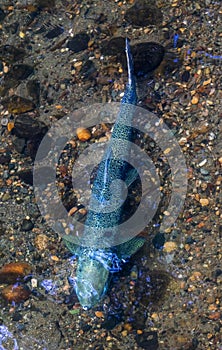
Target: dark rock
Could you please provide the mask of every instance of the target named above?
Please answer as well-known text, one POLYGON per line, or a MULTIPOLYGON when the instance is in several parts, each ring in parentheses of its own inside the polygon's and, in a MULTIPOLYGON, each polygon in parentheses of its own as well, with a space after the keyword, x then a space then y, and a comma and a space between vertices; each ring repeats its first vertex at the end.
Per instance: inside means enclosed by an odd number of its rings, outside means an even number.
POLYGON ((144 349, 151 350, 157 350, 159 347, 158 339, 158 335, 156 331, 151 331, 149 332, 145 332, 141 334, 138 335, 137 333, 136 337, 136 341, 138 345, 144 349))
POLYGON ((22 97, 20 96, 14 95, 10 97, 5 99, 1 102, 4 107, 9 111, 9 113, 15 114, 19 114, 27 112, 32 110, 35 109, 35 105, 32 101, 22 97))
POLYGON ((44 136, 46 133, 48 129, 46 125, 42 122, 37 120, 30 116, 26 114, 21 114, 16 118, 13 131, 16 136, 27 139, 31 139, 36 138, 39 136, 44 136))
POLYGON ((108 316, 102 324, 102 327, 106 329, 107 330, 111 330, 118 324, 122 321, 123 316, 122 311, 121 313, 113 314, 108 315, 108 316))
POLYGON ((76 53, 81 51, 87 49, 90 38, 86 33, 80 33, 76 35, 73 38, 68 41, 67 46, 69 49, 76 53))
POLYGON ((181 77, 181 81, 184 82, 188 82, 190 77, 190 73, 187 69, 186 71, 184 71, 181 77))
POLYGON ((136 27, 142 27, 150 25, 156 25, 161 23, 163 18, 162 12, 161 11, 155 4, 155 3, 149 0, 137 0, 133 6, 127 10, 124 17, 126 21, 136 27))
POLYGON ((35 3, 35 4, 39 9, 43 9, 45 8, 50 9, 54 7, 55 7, 55 2, 56 4, 55 0, 36 0, 35 3))
POLYGON ((2 22, 6 16, 5 12, 0 8, 0 22, 2 22))
POLYGON ((24 219, 21 226, 21 230, 25 231, 29 231, 33 229, 34 225, 31 220, 27 219, 24 219))
POLYGON ((60 35, 64 32, 64 28, 61 26, 58 25, 54 27, 54 28, 47 32, 48 33, 44 36, 47 37, 45 38, 52 39, 59 36, 60 35))
POLYGON ((25 147, 25 143, 26 143, 25 139, 21 138, 16 138, 13 140, 13 144, 15 148, 15 150, 19 153, 23 153, 25 147))
MULTIPOLYGON (((143 76, 157 68, 160 64, 163 59, 165 50, 163 46, 157 43, 153 42, 146 42, 144 43, 140 43, 132 46, 132 49, 131 47, 134 63, 134 67, 135 75, 138 76, 143 76)), ((126 69, 127 65, 126 61, 125 54, 124 54, 119 57, 122 64, 125 69, 126 69)))
POLYGON ((85 64, 82 67, 79 74, 80 74, 80 75, 83 79, 87 79, 91 77, 92 77, 96 70, 94 63, 90 60, 87 60, 85 64))
POLYGON ((197 349, 199 344, 199 341, 195 336, 192 340, 192 345, 191 350, 193 350, 197 349))
POLYGON ((0 47, 0 59, 7 63, 11 63, 10 64, 18 61, 24 58, 25 54, 26 54, 24 49, 18 48, 14 47, 16 46, 8 45, 4 45, 0 47))
POLYGON ((19 28, 19 22, 17 21, 13 22, 15 23, 10 24, 7 28, 8 31, 12 34, 16 34, 19 28))
POLYGON ((0 154, 0 163, 1 165, 8 164, 10 162, 11 158, 10 154, 8 153, 4 153, 6 154, 0 154))
POLYGON ((12 320, 16 322, 17 322, 23 319, 22 315, 20 315, 22 314, 18 312, 14 312, 12 316, 12 320))
POLYGON ((152 303, 152 305, 156 304, 157 305, 163 298, 166 292, 168 286, 170 282, 170 278, 169 274, 164 271, 150 271, 146 269, 142 268, 140 268, 139 275, 135 288, 135 292, 136 296, 138 302, 142 304, 146 307, 149 307, 152 303))
POLYGON ((32 80, 29 80, 26 85, 27 90, 29 95, 32 99, 36 106, 39 106, 40 100, 40 82, 36 79, 32 80))
POLYGON ((120 53, 124 55, 125 53, 125 38, 121 37, 115 37, 108 40, 104 40, 101 44, 101 53, 104 55, 116 55, 120 54, 120 53))
POLYGON ((165 237, 164 233, 158 232, 155 236, 152 241, 153 244, 156 249, 162 249, 164 245, 165 241, 165 237))
POLYGON ((27 168, 29 169, 24 169, 19 171, 18 173, 17 171, 17 174, 21 180, 30 185, 33 185, 33 177, 32 168, 27 168))
POLYGON ((29 75, 33 74, 34 70, 32 66, 24 64, 17 64, 13 66, 12 66, 8 73, 7 73, 5 77, 5 81, 10 80, 17 80, 21 81, 26 79, 29 75))
POLYGON ((192 236, 188 236, 185 241, 185 243, 190 245, 196 242, 197 241, 193 239, 192 236))

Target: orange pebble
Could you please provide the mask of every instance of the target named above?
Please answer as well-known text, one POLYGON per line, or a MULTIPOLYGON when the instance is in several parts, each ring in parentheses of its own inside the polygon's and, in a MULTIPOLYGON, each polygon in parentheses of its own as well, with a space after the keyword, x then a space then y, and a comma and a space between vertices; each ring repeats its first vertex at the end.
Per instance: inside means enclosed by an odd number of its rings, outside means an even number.
POLYGON ((103 313, 104 312, 98 311, 95 312, 96 317, 101 318, 104 316, 103 313))
POLYGON ((28 299, 29 296, 31 292, 26 286, 20 285, 9 285, 2 290, 1 293, 4 299, 5 299, 9 302, 20 302, 28 299))
POLYGON ((28 263, 24 262, 13 262, 15 263, 10 263, 3 266, 0 270, 0 283, 12 283, 16 282, 19 278, 25 277, 25 276, 30 274, 32 270, 31 266, 28 263))
POLYGON ((91 138, 91 134, 89 130, 81 127, 80 127, 76 129, 76 133, 77 137, 79 140, 84 142, 85 141, 89 140, 91 138))

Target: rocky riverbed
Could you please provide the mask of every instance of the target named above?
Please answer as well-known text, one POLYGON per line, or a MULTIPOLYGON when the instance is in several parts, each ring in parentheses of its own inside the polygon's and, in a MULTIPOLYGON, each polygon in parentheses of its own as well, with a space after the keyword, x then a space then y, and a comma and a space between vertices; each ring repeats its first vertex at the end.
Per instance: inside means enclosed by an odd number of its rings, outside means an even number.
MULTIPOLYGON (((121 1, 20 0, 16 1, 2 0, 0 7, 0 126, 1 130, 0 153, 0 306, 0 348, 26 350, 75 350, 129 350, 133 349, 168 350, 221 350, 221 284, 222 280, 221 257, 221 168, 222 164, 221 83, 221 2, 212 0, 152 1, 131 0, 121 1), (51 229, 38 207, 33 185, 33 166, 40 143, 53 125, 75 111, 95 103, 120 102, 127 79, 124 46, 125 36, 130 39, 135 63, 140 107, 155 115, 168 126, 178 143, 186 161, 188 184, 183 208, 172 226, 163 233, 158 230, 163 216, 172 215, 168 208, 173 182, 167 157, 168 149, 164 151, 145 134, 135 134, 135 143, 151 157, 160 177, 161 201, 155 216, 141 234, 148 240, 143 248, 124 266, 121 272, 114 274, 107 294, 99 305, 88 311, 82 309, 75 294, 70 288, 67 278, 75 275, 76 261, 66 249, 59 234, 51 229)), ((81 128, 67 143, 56 170, 56 179, 60 198, 69 214, 84 220, 86 210, 81 204, 85 188, 72 189, 72 168, 79 156, 88 147, 109 139, 112 125, 108 123, 81 128)))

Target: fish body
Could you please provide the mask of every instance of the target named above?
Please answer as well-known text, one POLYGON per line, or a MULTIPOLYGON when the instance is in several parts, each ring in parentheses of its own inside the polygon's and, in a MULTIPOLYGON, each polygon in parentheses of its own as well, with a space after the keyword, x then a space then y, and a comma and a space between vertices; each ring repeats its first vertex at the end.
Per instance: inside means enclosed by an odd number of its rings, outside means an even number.
POLYGON ((140 248, 144 243, 144 239, 140 237, 136 237, 124 243, 114 246, 110 246, 110 235, 115 239, 115 235, 118 235, 118 226, 121 222, 123 214, 123 204, 125 200, 124 192, 125 188, 123 182, 130 184, 136 179, 138 174, 123 159, 129 154, 129 146, 132 135, 132 128, 129 126, 133 116, 131 105, 136 105, 137 101, 136 86, 135 78, 133 72, 133 62, 130 50, 128 39, 126 39, 126 53, 128 68, 128 81, 121 104, 119 113, 115 122, 111 138, 102 160, 98 167, 96 176, 93 183, 91 196, 83 236, 81 239, 81 246, 78 246, 65 236, 64 241, 69 250, 78 257, 78 261, 75 280, 73 283, 79 301, 83 308, 88 309, 96 305, 107 290, 111 272, 117 272, 120 268, 121 262, 124 262, 140 248), (102 242, 101 243, 102 248, 98 248, 98 242, 102 242), (110 186, 115 182, 114 188, 110 186))

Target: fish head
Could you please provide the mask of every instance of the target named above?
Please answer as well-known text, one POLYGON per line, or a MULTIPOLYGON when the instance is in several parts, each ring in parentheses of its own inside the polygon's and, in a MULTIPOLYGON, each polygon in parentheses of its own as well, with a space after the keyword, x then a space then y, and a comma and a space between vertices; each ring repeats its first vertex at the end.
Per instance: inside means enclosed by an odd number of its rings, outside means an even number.
POLYGON ((108 287, 109 271, 104 267, 102 263, 88 256, 83 257, 79 258, 76 274, 75 285, 75 289, 78 299, 80 303, 84 309, 89 309, 98 303, 103 295, 106 293, 108 287))

